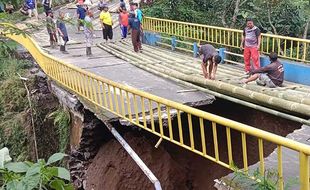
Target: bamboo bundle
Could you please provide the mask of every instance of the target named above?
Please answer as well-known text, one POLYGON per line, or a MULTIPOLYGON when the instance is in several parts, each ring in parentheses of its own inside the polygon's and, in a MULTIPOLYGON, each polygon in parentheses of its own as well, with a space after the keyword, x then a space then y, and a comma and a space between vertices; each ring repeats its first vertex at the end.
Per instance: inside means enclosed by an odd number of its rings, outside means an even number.
MULTIPOLYGON (((162 53, 158 51, 153 50, 147 46, 144 47, 144 53, 137 54, 130 50, 128 50, 128 42, 121 42, 123 43, 111 44, 101 46, 113 54, 132 63, 133 62, 150 69, 158 73, 164 74, 172 78, 198 85, 205 88, 221 93, 255 103, 280 110, 291 112, 308 116, 310 116, 310 100, 308 97, 304 97, 298 93, 289 93, 285 91, 281 92, 269 90, 264 90, 264 88, 258 87, 251 85, 246 85, 244 89, 240 84, 236 84, 230 81, 226 82, 206 80, 200 76, 201 72, 198 64, 191 64, 185 62, 196 60, 192 58, 184 59, 176 58, 177 54, 162 53), (189 75, 190 72, 196 75, 189 75), (152 51, 153 56, 149 56, 152 51), (182 63, 175 62, 176 60, 182 63)), ((227 68, 226 72, 220 72, 226 69, 219 67, 219 76, 228 77, 235 72, 235 69, 227 68)), ((242 74, 238 74, 240 77, 242 74)))

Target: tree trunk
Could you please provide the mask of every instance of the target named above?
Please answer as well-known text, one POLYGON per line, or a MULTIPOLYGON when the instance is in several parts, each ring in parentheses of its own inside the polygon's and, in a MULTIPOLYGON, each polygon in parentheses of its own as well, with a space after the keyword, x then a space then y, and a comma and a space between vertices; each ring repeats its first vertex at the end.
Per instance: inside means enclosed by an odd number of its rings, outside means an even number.
POLYGON ((310 18, 309 18, 305 26, 303 35, 303 39, 307 39, 307 36, 310 22, 310 18))
POLYGON ((230 26, 230 28, 234 28, 236 23, 238 14, 239 13, 240 5, 239 7, 240 3, 240 0, 236 0, 235 4, 235 8, 234 13, 232 18, 232 22, 230 26))

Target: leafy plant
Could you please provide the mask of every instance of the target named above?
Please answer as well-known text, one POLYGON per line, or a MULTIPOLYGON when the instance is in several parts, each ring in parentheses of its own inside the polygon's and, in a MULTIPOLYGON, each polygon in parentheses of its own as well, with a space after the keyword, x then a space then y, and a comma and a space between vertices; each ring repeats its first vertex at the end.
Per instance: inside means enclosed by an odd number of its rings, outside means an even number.
MULTIPOLYGON (((268 169, 264 171, 264 175, 261 175, 259 170, 258 168, 253 171, 248 171, 248 173, 244 172, 245 171, 238 169, 235 165, 234 167, 234 171, 233 178, 228 182, 229 186, 238 189, 238 188, 242 189, 255 190, 274 190, 278 189, 279 182, 279 178, 277 170, 273 169, 268 169)), ((294 185, 298 184, 298 179, 296 178, 297 179, 290 178, 285 185, 284 189, 287 190, 291 189, 294 185)))
POLYGON ((5 164, 4 168, 0 168, 0 181, 3 189, 11 190, 22 189, 24 190, 41 189, 70 190, 74 190, 73 185, 69 183, 70 179, 70 174, 68 170, 62 167, 52 166, 59 162, 67 155, 62 153, 55 153, 49 158, 47 162, 43 159, 39 159, 36 163, 28 162, 10 162, 5 164))
POLYGON ((62 108, 59 108, 59 109, 49 115, 49 117, 55 118, 54 119, 54 125, 57 126, 58 130, 59 138, 59 151, 61 152, 65 152, 67 148, 69 141, 69 133, 70 127, 69 129, 70 121, 70 113, 66 110, 62 108))

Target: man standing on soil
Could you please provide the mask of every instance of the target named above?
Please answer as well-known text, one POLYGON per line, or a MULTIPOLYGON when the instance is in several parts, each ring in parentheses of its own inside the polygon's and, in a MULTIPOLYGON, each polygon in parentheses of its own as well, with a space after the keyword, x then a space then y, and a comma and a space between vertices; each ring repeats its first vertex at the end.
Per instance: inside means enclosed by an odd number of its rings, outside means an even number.
POLYGON ((58 33, 60 37, 61 46, 60 47, 60 51, 65 54, 68 54, 68 52, 67 52, 65 47, 67 43, 69 40, 67 31, 66 26, 64 20, 64 14, 63 12, 59 12, 59 18, 57 20, 57 27, 58 33))
POLYGON ((215 76, 217 69, 218 64, 220 63, 222 59, 221 58, 218 54, 216 50, 213 46, 209 44, 201 45, 201 46, 199 50, 199 55, 203 55, 202 63, 201 66, 203 73, 204 77, 207 79, 215 80, 215 76))
POLYGON ((53 18, 53 13, 50 9, 47 13, 47 15, 48 15, 46 19, 47 29, 50 39, 50 46, 51 48, 55 48, 57 45, 57 38, 56 31, 57 31, 55 23, 53 19, 54 17, 53 18))
POLYGON ((100 17, 101 23, 103 34, 103 39, 105 39, 107 43, 109 38, 110 40, 110 42, 113 38, 113 33, 112 24, 113 26, 111 14, 108 11, 108 7, 106 4, 103 8, 102 12, 100 13, 100 17))
POLYGON ((135 52, 141 52, 142 49, 140 37, 141 33, 141 29, 139 20, 138 19, 134 14, 130 14, 128 30, 132 29, 131 34, 132 42, 134 49, 135 52))
POLYGON ((124 9, 121 9, 121 11, 119 15, 119 20, 121 31, 121 38, 123 39, 127 37, 127 33, 129 14, 127 12, 126 8, 122 8, 124 9))
POLYGON ((250 72, 251 76, 247 79, 244 79, 242 82, 246 84, 252 81, 256 81, 257 84, 261 86, 265 86, 270 88, 274 88, 282 85, 284 77, 284 69, 282 64, 278 61, 278 57, 277 53, 272 52, 269 56, 271 63, 268 65, 250 72))
POLYGON ((246 22, 246 26, 243 31, 243 34, 241 43, 241 47, 244 51, 244 55, 245 71, 248 75, 251 70, 251 66, 250 59, 252 58, 254 69, 256 69, 260 68, 260 64, 259 57, 260 59, 259 51, 261 40, 261 33, 259 28, 255 26, 252 19, 247 17, 246 22))
POLYGON ((87 56, 91 56, 92 55, 91 48, 93 41, 93 34, 94 36, 93 32, 94 30, 92 22, 93 14, 89 9, 87 12, 87 14, 84 20, 84 30, 86 42, 86 54, 87 56))

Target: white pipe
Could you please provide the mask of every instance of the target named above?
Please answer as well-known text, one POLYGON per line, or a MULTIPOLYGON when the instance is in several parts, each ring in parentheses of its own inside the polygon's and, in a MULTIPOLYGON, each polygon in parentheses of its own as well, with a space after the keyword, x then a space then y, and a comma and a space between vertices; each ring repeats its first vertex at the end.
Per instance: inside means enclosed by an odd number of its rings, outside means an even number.
POLYGON ((162 190, 159 180, 156 177, 152 172, 145 164, 140 158, 134 151, 130 146, 122 137, 116 130, 114 127, 111 127, 110 130, 111 132, 114 136, 128 153, 131 157, 142 170, 149 179, 154 185, 156 190, 162 190))

